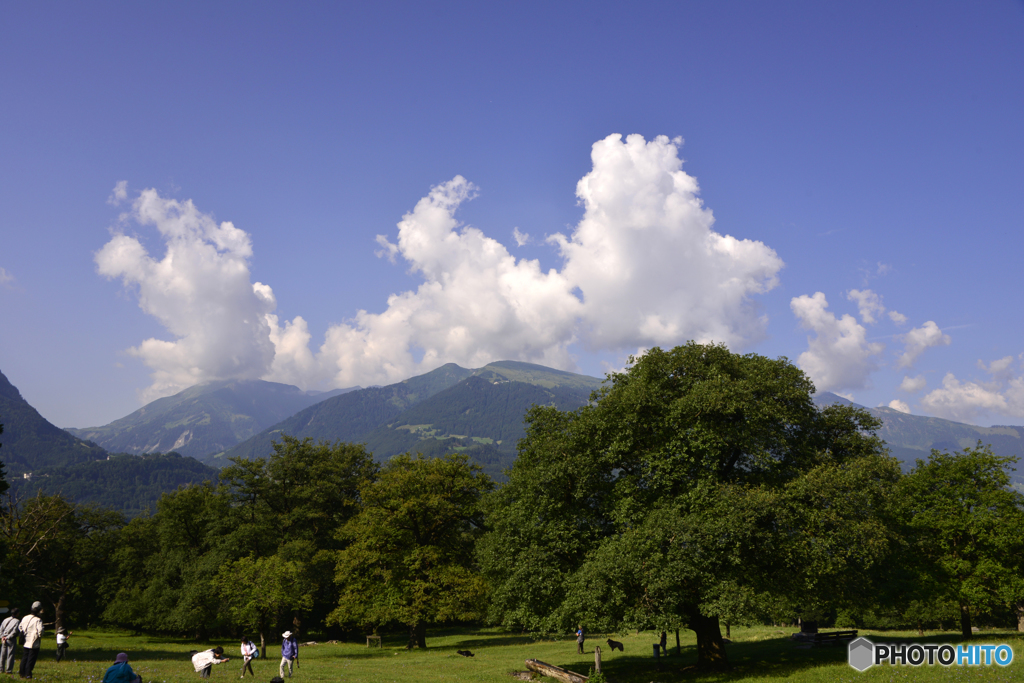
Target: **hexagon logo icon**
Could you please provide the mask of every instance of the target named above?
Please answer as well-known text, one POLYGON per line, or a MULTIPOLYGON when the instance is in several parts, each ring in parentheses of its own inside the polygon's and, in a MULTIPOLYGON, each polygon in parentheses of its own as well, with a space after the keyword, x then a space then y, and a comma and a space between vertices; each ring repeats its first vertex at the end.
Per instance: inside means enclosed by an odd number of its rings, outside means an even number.
POLYGON ((859 671, 864 671, 873 665, 873 654, 874 647, 871 641, 863 637, 859 637, 848 644, 848 661, 849 665, 859 671))

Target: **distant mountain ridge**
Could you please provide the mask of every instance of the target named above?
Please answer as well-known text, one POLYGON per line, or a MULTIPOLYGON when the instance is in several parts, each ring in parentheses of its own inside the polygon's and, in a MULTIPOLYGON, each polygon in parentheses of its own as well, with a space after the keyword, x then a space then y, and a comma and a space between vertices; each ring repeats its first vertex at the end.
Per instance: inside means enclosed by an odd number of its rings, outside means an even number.
POLYGON ((886 442, 892 455, 902 462, 905 470, 913 467, 917 459, 926 459, 932 449, 945 450, 952 452, 977 445, 979 440, 984 444, 991 444, 994 452, 1000 455, 1021 457, 1022 461, 1013 477, 1016 483, 1024 486, 1024 426, 1004 426, 980 427, 939 418, 908 414, 888 407, 867 408, 830 392, 820 392, 814 396, 815 403, 820 406, 838 403, 862 408, 881 420, 883 425, 876 434, 886 442))
POLYGON ((196 385, 174 395, 156 400, 127 416, 102 427, 66 430, 75 436, 92 441, 109 451, 136 454, 174 451, 184 455, 198 458, 229 448, 313 404, 358 388, 336 390, 322 393, 304 392, 295 386, 259 380, 223 380, 196 385))
POLYGON ((564 410, 576 409, 587 401, 592 391, 602 386, 601 379, 517 361, 498 361, 473 371, 451 363, 424 375, 383 387, 375 387, 332 398, 304 410, 231 449, 203 459, 206 463, 222 465, 231 457, 251 458, 265 457, 272 452, 272 444, 283 433, 299 438, 363 442, 379 459, 410 450, 434 456, 454 449, 469 454, 495 476, 514 459, 516 443, 524 434, 523 421, 526 411, 532 404, 554 405, 564 410))

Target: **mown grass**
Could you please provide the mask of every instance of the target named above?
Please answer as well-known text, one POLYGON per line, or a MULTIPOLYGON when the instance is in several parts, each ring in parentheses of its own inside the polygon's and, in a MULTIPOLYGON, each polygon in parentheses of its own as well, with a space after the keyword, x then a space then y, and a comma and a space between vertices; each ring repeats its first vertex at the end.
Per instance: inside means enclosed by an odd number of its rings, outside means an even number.
MULTIPOLYGON (((428 632, 427 650, 404 650, 404 635, 384 636, 382 649, 369 649, 361 642, 301 647, 294 683, 400 683, 444 681, 511 683, 511 671, 524 671, 524 659, 536 658, 586 675, 592 666, 594 645, 601 645, 605 674, 614 683, 754 681, 842 682, 911 681, 1024 681, 1024 635, 1004 630, 978 633, 977 643, 1008 643, 1014 648, 1015 660, 1009 667, 874 667, 860 674, 846 664, 846 647, 803 649, 788 638, 794 629, 756 627, 732 629, 733 642, 726 647, 733 669, 724 673, 706 673, 694 670, 695 656, 693 634, 681 631, 681 652, 655 662, 652 656, 653 632, 610 636, 624 643, 626 651, 611 653, 604 641, 607 636, 590 636, 586 643, 587 655, 577 655, 574 638, 542 639, 490 629, 436 629, 428 632), (475 656, 467 659, 455 653, 459 649, 472 651, 475 656)), ((230 639, 198 644, 191 641, 135 635, 112 631, 76 631, 64 663, 55 663, 52 637, 45 640, 34 678, 43 683, 98 683, 118 651, 128 652, 131 665, 146 683, 199 682, 189 662, 188 651, 222 644, 232 661, 214 667, 210 681, 238 681, 241 665, 237 642, 230 639)), ((930 632, 918 639, 915 632, 861 632, 877 642, 960 642, 956 633, 930 632)), ((255 683, 266 683, 277 674, 281 647, 268 646, 268 658, 254 661, 255 683)))

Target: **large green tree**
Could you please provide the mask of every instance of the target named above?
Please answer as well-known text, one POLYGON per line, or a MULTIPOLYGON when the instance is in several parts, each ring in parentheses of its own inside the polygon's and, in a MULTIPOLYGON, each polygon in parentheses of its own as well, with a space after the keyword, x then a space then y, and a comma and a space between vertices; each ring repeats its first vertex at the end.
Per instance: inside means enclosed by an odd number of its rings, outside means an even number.
POLYGON ((38 494, 22 504, 9 498, 0 515, 0 530, 10 550, 3 572, 10 595, 25 602, 41 599, 52 606, 56 629, 66 626, 69 613, 73 613, 86 623, 97 617, 103 583, 108 573, 108 559, 116 546, 120 528, 125 524, 122 514, 115 511, 89 506, 77 506, 58 495, 48 496, 38 494))
POLYGON ((810 399, 814 387, 804 374, 786 360, 730 353, 724 346, 691 344, 666 351, 656 348, 633 360, 626 372, 609 375, 609 386, 596 394, 591 404, 571 413, 538 406, 528 414, 528 429, 507 482, 489 501, 489 532, 480 545, 480 558, 493 588, 491 617, 507 625, 545 631, 568 629, 582 620, 591 628, 641 627, 691 628, 697 635, 698 664, 724 667, 726 659, 718 617, 732 611, 737 594, 757 599, 786 594, 810 613, 862 593, 895 542, 889 526, 891 489, 900 475, 896 463, 884 456, 883 444, 871 434, 879 423, 865 412, 839 406, 818 410, 810 399))
POLYGON ((362 444, 316 442, 308 438, 301 440, 282 434, 270 457, 251 460, 236 458, 222 471, 221 479, 232 502, 232 511, 236 521, 232 534, 234 543, 246 555, 256 559, 273 557, 284 558, 297 566, 311 599, 282 610, 290 616, 293 631, 298 632, 306 614, 317 624, 322 624, 337 602, 338 594, 334 579, 334 552, 344 547, 336 534, 360 509, 360 487, 375 478, 379 467, 362 444))
POLYGON ((483 617, 487 588, 474 563, 474 545, 483 528, 481 497, 493 487, 489 477, 463 455, 427 458, 405 454, 394 457, 383 466, 377 479, 361 488, 362 508, 340 531, 339 538, 348 545, 337 554, 336 579, 340 589, 339 604, 331 616, 332 622, 377 626, 394 621, 409 628, 409 647, 426 647, 426 625, 483 617))
POLYGON ((959 608, 962 635, 966 640, 972 637, 972 615, 994 608, 1018 604, 1024 597, 1021 582, 1024 559, 1024 496, 1009 486, 1008 470, 1017 458, 994 455, 990 447, 979 445, 953 454, 933 450, 927 461, 921 460, 901 484, 902 499, 905 503, 910 535, 920 561, 921 584, 930 590, 921 598, 934 603, 951 602, 959 608))

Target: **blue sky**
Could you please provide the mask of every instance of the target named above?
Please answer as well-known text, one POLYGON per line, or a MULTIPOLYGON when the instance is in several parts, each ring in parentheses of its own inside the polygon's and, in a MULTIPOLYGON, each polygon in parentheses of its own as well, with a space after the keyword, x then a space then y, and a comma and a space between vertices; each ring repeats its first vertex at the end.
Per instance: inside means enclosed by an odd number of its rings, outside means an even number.
POLYGON ((666 3, 79 3, 0 3, 0 368, 42 414, 61 427, 102 425, 188 383, 221 377, 263 377, 316 389, 393 381, 449 361, 470 365, 512 356, 600 376, 640 349, 697 339, 798 362, 819 385, 862 402, 985 424, 1024 424, 1024 342, 1018 306, 1024 213, 1024 4, 1007 0, 969 3, 670 2, 666 3))

